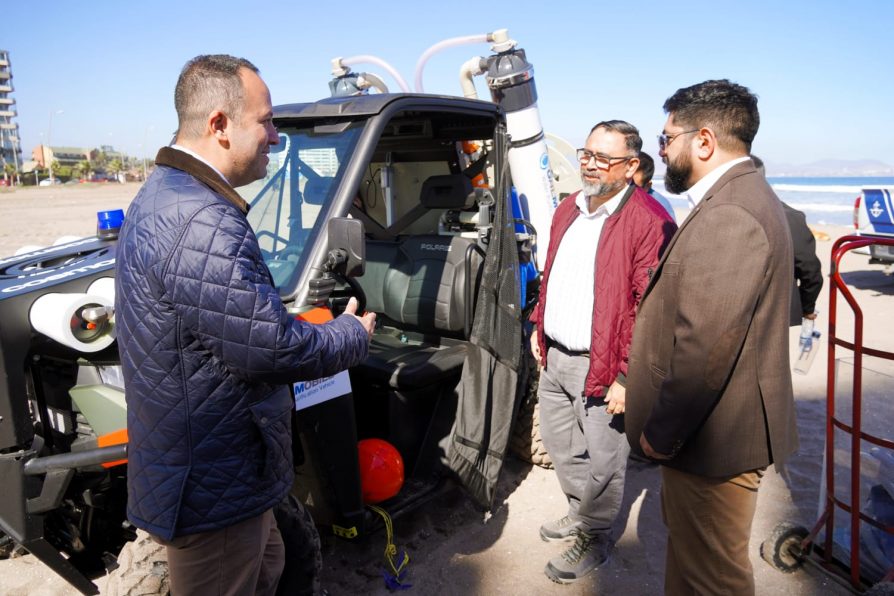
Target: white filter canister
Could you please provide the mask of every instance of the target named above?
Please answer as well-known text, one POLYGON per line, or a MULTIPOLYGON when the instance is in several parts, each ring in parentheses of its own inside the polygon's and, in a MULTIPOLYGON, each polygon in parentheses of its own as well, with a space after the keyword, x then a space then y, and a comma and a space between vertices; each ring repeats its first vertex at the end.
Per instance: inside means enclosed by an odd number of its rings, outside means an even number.
POLYGON ((85 308, 111 306, 112 302, 106 298, 98 295, 78 293, 52 293, 39 297, 32 306, 29 315, 32 327, 40 333, 70 348, 87 353, 97 352, 109 346, 115 340, 114 324, 110 322, 99 325, 93 325, 84 320, 82 313, 85 308))
POLYGON ((549 244, 552 217, 558 203, 553 183, 547 145, 543 133, 536 102, 530 107, 507 114, 507 130, 515 143, 540 137, 537 141, 509 148, 508 159, 513 183, 522 202, 527 204, 530 220, 538 233, 534 251, 536 265, 541 271, 545 264, 547 251, 549 244))
POLYGON ((109 305, 113 305, 115 298, 115 280, 111 277, 102 277, 91 283, 87 290, 87 294, 100 296, 106 299, 109 305))

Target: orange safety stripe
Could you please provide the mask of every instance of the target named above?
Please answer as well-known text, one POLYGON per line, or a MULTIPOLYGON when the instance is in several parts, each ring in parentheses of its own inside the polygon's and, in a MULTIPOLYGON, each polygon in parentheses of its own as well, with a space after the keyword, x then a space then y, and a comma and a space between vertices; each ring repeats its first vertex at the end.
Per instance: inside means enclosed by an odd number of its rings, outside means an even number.
POLYGON ((303 321, 314 324, 321 324, 332 320, 333 318, 331 310, 326 307, 315 307, 296 315, 296 318, 303 321))
MULTIPOLYGON (((98 447, 105 447, 127 443, 128 441, 127 428, 123 428, 118 430, 117 430, 98 437, 97 441, 98 447)), ((109 468, 127 463, 127 459, 122 459, 104 463, 101 465, 105 468, 109 468)))

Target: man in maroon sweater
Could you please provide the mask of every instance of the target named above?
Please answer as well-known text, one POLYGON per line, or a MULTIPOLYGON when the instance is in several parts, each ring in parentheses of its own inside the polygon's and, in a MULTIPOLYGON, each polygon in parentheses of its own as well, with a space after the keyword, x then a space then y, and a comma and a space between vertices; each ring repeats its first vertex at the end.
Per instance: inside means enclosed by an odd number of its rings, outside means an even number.
POLYGON ((591 131, 584 148, 577 150, 584 189, 563 200, 554 215, 538 304, 531 318, 536 327, 531 344, 533 354, 542 365, 539 390, 542 439, 556 467, 557 477, 569 503, 567 516, 544 524, 539 532, 544 540, 575 540, 573 545, 546 565, 545 574, 557 583, 573 583, 606 561, 612 544, 611 526, 621 506, 629 446, 624 435, 625 374, 636 309, 654 266, 677 227, 664 209, 644 191, 631 183, 642 144, 637 128, 626 122, 615 120, 598 123, 591 131))

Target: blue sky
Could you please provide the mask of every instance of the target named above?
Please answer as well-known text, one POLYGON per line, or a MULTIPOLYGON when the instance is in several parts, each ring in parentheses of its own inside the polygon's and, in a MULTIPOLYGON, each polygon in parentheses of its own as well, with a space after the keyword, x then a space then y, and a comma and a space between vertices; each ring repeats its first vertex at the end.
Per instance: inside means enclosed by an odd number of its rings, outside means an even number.
MULTIPOLYGON (((416 61, 425 48, 444 39, 507 28, 534 66, 544 128, 580 147, 590 127, 599 120, 621 118, 640 127, 648 153, 657 154, 655 136, 664 126, 663 101, 677 89, 711 78, 730 78, 758 93, 762 122, 753 150, 769 163, 805 164, 820 159, 877 159, 894 166, 894 42, 894 1, 709 2, 504 2, 359 2, 280 2, 192 1, 44 3, 4 0, 0 48, 10 50, 22 144, 26 157, 47 136, 52 112, 51 145, 92 147, 107 144, 134 156, 150 156, 169 140, 176 125, 172 91, 183 63, 200 53, 230 53, 255 62, 271 89, 274 104, 316 100, 327 95, 331 58, 370 54, 389 62, 412 85, 416 61)), ((450 49, 431 58, 425 70, 425 92, 459 94, 458 71, 465 59, 491 53, 485 44, 450 49)), ((369 64, 354 68, 379 74, 393 91, 398 85, 379 67, 369 64)), ((481 80, 478 94, 488 96, 481 80)))

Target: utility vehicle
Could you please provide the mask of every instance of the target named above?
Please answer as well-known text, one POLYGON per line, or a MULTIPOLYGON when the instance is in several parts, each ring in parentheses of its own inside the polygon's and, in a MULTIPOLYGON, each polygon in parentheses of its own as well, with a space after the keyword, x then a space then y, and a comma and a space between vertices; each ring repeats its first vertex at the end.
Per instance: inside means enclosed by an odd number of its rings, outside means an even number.
MULTIPOLYGON (((515 420, 521 416, 521 447, 529 458, 536 426, 531 395, 538 374, 526 350, 525 311, 537 295, 536 250, 545 255, 544 236, 557 199, 553 183, 577 178, 566 163, 560 177, 553 168, 537 113, 533 71, 522 50, 502 31, 482 37, 493 44, 494 54, 463 70, 465 77, 486 74, 493 101, 418 93, 389 93, 377 76, 351 73, 346 60, 336 60, 333 97, 310 103, 279 105, 273 111, 281 142, 272 148, 267 178, 239 191, 252 206, 248 215, 278 290, 294 315, 315 323, 339 312, 350 295, 379 316, 367 361, 332 378, 295 384, 296 484, 286 518, 311 510, 316 524, 349 539, 361 538, 377 525, 361 497, 357 440, 374 437, 389 441, 403 456, 406 480, 398 494, 381 505, 394 516, 422 501, 451 471, 483 506, 489 506, 515 420), (369 81, 376 82, 378 93, 368 93, 369 81)), ((0 472, 4 487, 0 501, 0 555, 24 547, 86 595, 98 592, 92 579, 119 564, 116 574, 166 590, 163 551, 126 521, 126 410, 114 326, 115 217, 102 213, 97 236, 0 259, 0 472)), ((114 584, 121 593, 130 589, 123 580, 114 584)), ((533 454, 545 462, 535 438, 533 454)))

